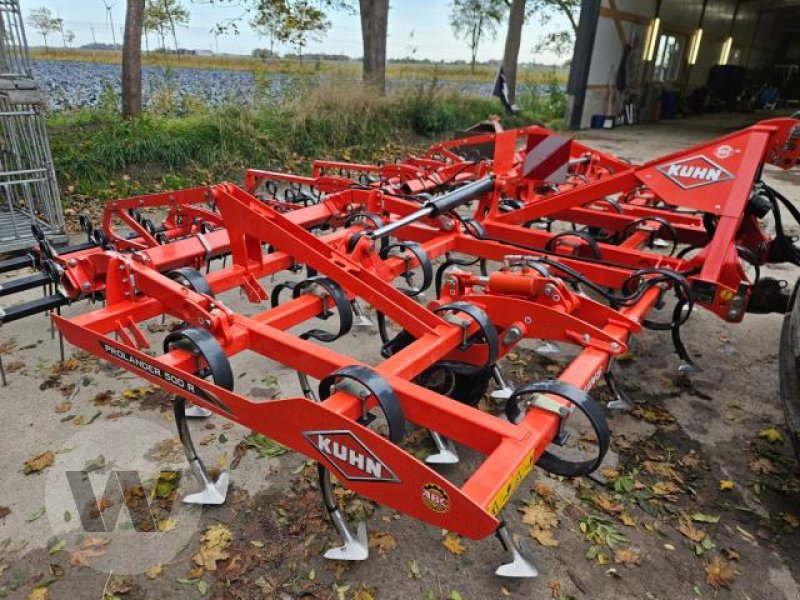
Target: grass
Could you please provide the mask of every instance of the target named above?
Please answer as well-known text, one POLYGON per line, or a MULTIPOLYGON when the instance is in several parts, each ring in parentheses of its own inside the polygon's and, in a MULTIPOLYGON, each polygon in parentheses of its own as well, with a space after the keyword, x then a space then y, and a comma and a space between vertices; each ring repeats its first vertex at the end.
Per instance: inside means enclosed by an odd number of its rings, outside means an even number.
MULTIPOLYGON (((142 57, 144 65, 157 65, 175 68, 197 68, 215 70, 229 70, 252 71, 265 74, 276 73, 292 75, 309 75, 324 74, 336 77, 359 78, 361 74, 361 62, 357 60, 346 61, 279 59, 263 60, 246 56, 216 55, 211 56, 146 54, 142 57)), ((432 79, 457 82, 492 82, 498 68, 493 65, 477 65, 473 73, 467 64, 441 63, 419 63, 389 62, 387 66, 387 79, 392 80, 411 80, 428 81, 432 79)), ((91 62, 107 64, 120 64, 121 52, 106 50, 93 51, 77 49, 51 48, 47 51, 42 48, 31 48, 31 58, 38 59, 91 62)), ((521 66, 519 70, 520 82, 535 81, 544 77, 555 78, 558 83, 565 84, 569 68, 552 66, 521 66)))
MULTIPOLYGON (((85 199, 107 199, 227 180, 240 181, 246 166, 303 172, 316 157, 363 162, 404 156, 409 151, 428 146, 434 140, 500 112, 499 102, 492 98, 458 95, 440 90, 434 82, 380 98, 353 90, 353 86, 329 84, 300 86, 281 104, 260 103, 212 108, 201 106, 174 106, 171 93, 152 104, 150 112, 130 121, 118 118, 116 97, 108 90, 97 108, 53 114, 47 119, 55 167, 67 204, 85 199)), ((540 122, 559 127, 563 113, 563 97, 554 84, 555 94, 529 94, 519 100, 526 109, 505 124, 512 126, 540 122)))

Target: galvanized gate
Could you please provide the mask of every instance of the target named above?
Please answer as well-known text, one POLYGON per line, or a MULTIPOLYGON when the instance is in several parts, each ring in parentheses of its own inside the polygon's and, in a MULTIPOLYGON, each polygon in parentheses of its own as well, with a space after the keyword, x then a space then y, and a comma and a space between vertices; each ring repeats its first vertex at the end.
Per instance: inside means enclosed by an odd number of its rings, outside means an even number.
POLYGON ((44 94, 33 77, 19 4, 17 0, 0 0, 0 252, 18 251, 34 246, 36 241, 31 234, 31 224, 38 223, 49 239, 56 244, 65 242, 64 222, 44 118, 45 99, 44 94))

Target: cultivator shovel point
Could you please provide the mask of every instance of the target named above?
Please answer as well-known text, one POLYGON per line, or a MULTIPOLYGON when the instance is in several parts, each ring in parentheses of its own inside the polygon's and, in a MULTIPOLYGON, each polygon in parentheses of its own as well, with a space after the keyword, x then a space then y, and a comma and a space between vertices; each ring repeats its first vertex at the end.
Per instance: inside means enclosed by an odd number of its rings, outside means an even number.
POLYGON ((777 261, 800 263, 800 252, 782 230, 781 207, 800 220, 800 212, 760 179, 764 164, 793 168, 800 157, 800 121, 776 118, 711 142, 636 166, 539 127, 486 133, 442 143, 398 163, 370 165, 316 160, 309 176, 248 169, 243 188, 228 183, 109 202, 99 228, 84 220, 87 243, 55 250, 42 238, 35 256, 0 270, 36 265, 42 273, 5 284, 2 293, 43 287, 43 297, 5 308, 4 322, 87 299, 104 301, 78 316, 51 315, 67 342, 122 367, 175 394, 175 420, 190 466, 203 490, 183 499, 192 504, 222 504, 229 484, 227 472, 211 479, 192 442, 187 419, 217 413, 318 461, 323 502, 344 544, 326 551, 327 559, 364 560, 369 555, 365 523, 353 532, 337 502, 332 480, 387 507, 475 540, 496 534, 511 559, 495 571, 507 577, 534 577, 539 572, 498 515, 534 466, 563 477, 588 476, 601 465, 611 438, 603 409, 588 393, 603 378, 615 397, 608 407, 628 410, 633 406, 609 370, 641 328, 668 331, 683 365, 694 365, 679 333, 696 306, 738 323, 751 305, 762 312, 791 310, 783 332, 784 403, 799 406, 796 299, 760 281, 760 265, 777 261), (256 401, 235 390, 231 356, 252 351, 298 372, 302 396, 256 401), (511 385, 499 365, 523 340, 534 340, 541 352, 575 347, 577 355, 555 379, 511 385), (369 364, 342 352, 337 344, 355 326, 371 327, 367 306, 375 313, 382 360, 369 364), (436 449, 423 463, 401 446, 409 422, 430 432, 436 449), (596 439, 593 457, 575 458, 568 423, 579 412, 596 439), (483 457, 461 486, 430 467, 457 464, 461 448, 483 457), (141 323, 168 315, 182 324, 165 337, 160 355, 141 323), (220 299, 223 292, 237 289, 258 308, 250 317, 233 310, 220 299), (485 394, 505 407, 500 416, 477 408, 485 394), (776 232, 765 232, 760 220, 768 212, 775 214, 776 232))

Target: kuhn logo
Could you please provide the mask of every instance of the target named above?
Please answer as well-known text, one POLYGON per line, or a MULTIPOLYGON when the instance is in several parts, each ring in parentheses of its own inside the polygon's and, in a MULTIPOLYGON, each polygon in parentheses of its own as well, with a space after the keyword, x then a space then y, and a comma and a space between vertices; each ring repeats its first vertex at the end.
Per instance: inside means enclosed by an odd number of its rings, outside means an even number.
POLYGON ((332 431, 309 431, 303 432, 303 436, 334 466, 341 476, 349 480, 400 483, 399 478, 362 442, 350 430, 334 430, 332 431))
POLYGON ((665 165, 660 166, 656 169, 683 189, 691 189, 733 179, 733 174, 704 156, 696 156, 665 165))

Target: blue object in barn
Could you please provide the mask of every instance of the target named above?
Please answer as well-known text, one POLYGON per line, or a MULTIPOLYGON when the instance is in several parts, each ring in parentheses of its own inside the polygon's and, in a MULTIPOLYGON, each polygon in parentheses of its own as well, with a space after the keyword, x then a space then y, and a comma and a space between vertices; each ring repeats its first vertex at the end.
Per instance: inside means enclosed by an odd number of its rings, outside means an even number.
POLYGON ((678 91, 664 90, 661 95, 661 118, 663 119, 672 120, 677 119, 679 111, 679 105, 680 97, 678 91))

